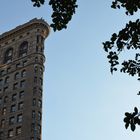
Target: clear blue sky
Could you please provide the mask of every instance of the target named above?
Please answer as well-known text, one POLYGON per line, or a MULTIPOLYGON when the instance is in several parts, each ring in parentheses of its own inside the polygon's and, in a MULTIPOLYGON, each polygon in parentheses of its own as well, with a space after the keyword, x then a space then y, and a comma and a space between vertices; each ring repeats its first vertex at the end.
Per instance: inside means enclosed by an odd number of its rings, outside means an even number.
MULTIPOLYGON (((129 130, 125 131, 123 120, 125 110, 126 111, 132 111, 134 106, 140 106, 140 98, 135 94, 140 90, 139 83, 136 79, 120 73, 116 73, 112 76, 109 71, 109 65, 106 58, 106 55, 102 48, 102 42, 108 40, 113 32, 116 32, 126 25, 124 24, 132 17, 126 17, 123 11, 110 9, 111 0, 79 0, 78 3, 79 7, 77 11, 69 25, 68 29, 55 33, 51 31, 50 35, 45 42, 45 54, 47 58, 45 65, 44 83, 43 108, 43 140, 134 140, 139 138, 140 130, 139 126, 134 133, 129 130)), ((51 12, 51 8, 47 6, 48 1, 46 1, 46 5, 39 9, 33 8, 30 0, 16 0, 12 1, 4 0, 0 4, 0 33, 7 31, 36 17, 40 18, 43 17, 49 24, 51 20, 50 16, 51 12)), ((134 20, 138 14, 133 18, 134 20)))

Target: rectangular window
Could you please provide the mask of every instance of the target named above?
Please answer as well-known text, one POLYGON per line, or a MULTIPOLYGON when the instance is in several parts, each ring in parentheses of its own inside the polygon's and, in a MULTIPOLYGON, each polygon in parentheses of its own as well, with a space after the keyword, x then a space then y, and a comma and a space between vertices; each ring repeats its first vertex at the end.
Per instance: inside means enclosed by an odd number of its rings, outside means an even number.
POLYGON ((40 85, 43 85, 43 81, 41 77, 40 80, 40 85))
POLYGON ((19 98, 23 98, 24 96, 24 91, 21 91, 19 94, 19 98))
POLYGON ((40 63, 43 64, 43 58, 41 56, 40 61, 40 63))
POLYGON ((41 40, 41 43, 44 43, 44 37, 42 36, 40 36, 41 40))
POLYGON ((40 107, 41 109, 42 105, 42 101, 40 100, 38 100, 38 107, 40 107))
POLYGON ((33 106, 37 105, 36 104, 36 99, 34 98, 32 102, 33 106))
POLYGON ((42 96, 42 90, 43 89, 39 88, 39 95, 42 96))
POLYGON ((41 112, 38 112, 38 120, 41 121, 41 112))
POLYGON ((15 117, 13 116, 14 117, 10 117, 9 120, 9 125, 11 125, 15 123, 15 117))
POLYGON ((22 122, 23 117, 22 114, 19 114, 17 117, 17 121, 18 123, 22 122))
POLYGON ((21 133, 21 127, 17 127, 16 130, 16 135, 22 134, 21 133))
POLYGON ((23 108, 23 102, 20 102, 18 105, 18 110, 24 109, 23 108))
POLYGON ((37 131, 38 129, 38 134, 41 134, 41 125, 39 123, 38 126, 37 131))
POLYGON ((27 60, 24 60, 23 62, 23 66, 26 66, 27 64, 27 60))
POLYGON ((35 118, 35 111, 33 109, 32 114, 32 118, 35 118))
POLYGON ((1 120, 1 128, 4 128, 5 124, 5 119, 1 120))
POLYGON ((38 57, 35 57, 35 62, 38 62, 38 57))
POLYGON ((43 74, 43 70, 40 66, 40 74, 43 74))
POLYGON ((37 43, 39 43, 39 40, 40 36, 38 34, 37 36, 37 43))
POLYGON ((37 77, 34 77, 34 83, 37 83, 37 77))
POLYGON ((8 87, 6 87, 8 86, 4 87, 3 92, 7 92, 8 91, 8 87))
POLYGON ((11 112, 15 112, 16 110, 16 105, 12 105, 11 108, 11 112))
POLYGON ((5 71, 3 69, 0 74, 1 74, 2 77, 5 73, 5 71))
POLYGON ((5 115, 6 113, 6 108, 5 106, 2 110, 2 115, 5 115))
POLYGON ((24 70, 21 72, 21 76, 24 77, 26 76, 26 70, 24 70))
POLYGON ((15 80, 19 79, 20 77, 20 75, 18 71, 16 74, 15 72, 15 80))
POLYGON ((9 73, 11 71, 11 67, 8 67, 7 69, 7 73, 9 73))
POLYGON ((5 84, 9 83, 10 77, 8 75, 5 79, 5 84))
POLYGON ((15 83, 13 86, 13 90, 16 90, 18 87, 18 83, 15 83))
POLYGON ((8 132, 8 137, 10 138, 14 136, 14 132, 13 129, 10 129, 8 132))
POLYGON ((4 98, 4 103, 7 103, 8 101, 8 97, 6 95, 4 98))
POLYGON ((24 88, 25 86, 25 80, 22 80, 20 83, 20 87, 24 88))
POLYGON ((16 63, 16 68, 20 68, 21 66, 21 64, 19 62, 17 65, 16 63))
POLYGON ((38 68, 35 64, 34 68, 34 72, 37 73, 38 69, 38 68))
POLYGON ((34 131, 35 129, 35 124, 33 122, 31 126, 31 131, 34 131))
POLYGON ((17 95, 18 94, 13 94, 12 97, 12 101, 16 101, 17 95))
POLYGON ((36 94, 37 92, 37 88, 35 86, 33 89, 33 94, 36 94))

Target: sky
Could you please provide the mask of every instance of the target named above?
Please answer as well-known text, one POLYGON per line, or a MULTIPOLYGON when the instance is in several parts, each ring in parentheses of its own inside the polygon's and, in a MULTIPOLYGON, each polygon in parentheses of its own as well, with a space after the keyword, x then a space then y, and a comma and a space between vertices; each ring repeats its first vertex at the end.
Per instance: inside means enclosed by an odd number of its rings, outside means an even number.
MULTIPOLYGON (((46 59, 45 66, 43 100, 43 115, 42 140, 117 140, 134 140, 139 138, 140 129, 139 125, 135 132, 125 129, 123 121, 124 114, 126 111, 131 112, 135 106, 140 107, 140 97, 135 94, 140 90, 139 83, 135 77, 131 77, 123 73, 117 72, 112 75, 110 74, 108 61, 106 57, 106 53, 104 52, 102 42, 109 40, 112 33, 117 32, 125 26, 125 23, 131 19, 134 20, 138 17, 139 12, 133 17, 125 15, 124 10, 114 10, 110 8, 111 0, 78 0, 78 8, 73 18, 69 24, 67 29, 60 32, 53 32, 53 29, 45 42, 45 53, 46 59)), ((15 0, 11 2, 8 0, 3 0, 0 4, 0 34, 10 30, 19 25, 21 25, 36 17, 45 19, 50 25, 51 21, 51 7, 48 6, 48 1, 46 0, 45 5, 40 8, 34 8, 29 0, 15 0)), ((127 53, 125 50, 124 55, 127 53)))

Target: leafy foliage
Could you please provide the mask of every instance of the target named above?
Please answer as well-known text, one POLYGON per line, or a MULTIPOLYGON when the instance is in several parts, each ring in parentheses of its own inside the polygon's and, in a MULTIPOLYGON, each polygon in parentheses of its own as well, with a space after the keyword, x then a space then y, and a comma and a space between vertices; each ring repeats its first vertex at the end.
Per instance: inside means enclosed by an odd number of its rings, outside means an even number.
MULTIPOLYGON (((52 20, 52 22, 50 26, 52 27, 54 31, 58 30, 59 31, 65 28, 67 28, 67 25, 72 18, 73 14, 75 14, 75 9, 78 7, 76 3, 78 1, 76 0, 50 0, 49 3, 50 7, 51 6, 53 10, 52 16, 51 14, 52 20)), ((39 7, 44 4, 45 0, 30 0, 34 3, 33 6, 38 7, 39 7)))
MULTIPOLYGON (((110 64, 110 72, 113 73, 113 72, 118 70, 118 65, 121 64, 120 72, 126 73, 132 76, 136 75, 137 77, 138 75, 138 80, 140 80, 140 61, 139 56, 140 58, 140 54, 138 51, 140 48, 140 21, 138 18, 135 22, 129 21, 123 29, 118 32, 120 33, 113 33, 109 41, 104 42, 103 45, 105 52, 107 52, 107 55, 108 61, 110 64), (123 60, 123 62, 120 62, 119 58, 119 54, 124 50, 132 50, 132 49, 136 50, 135 58, 131 60, 123 60)), ((126 15, 132 15, 140 9, 140 0, 115 0, 114 2, 113 0, 111 7, 115 9, 119 8, 125 8, 126 12, 125 11, 126 15)), ((127 112, 126 111, 124 120, 126 129, 130 126, 131 130, 134 131, 136 127, 136 124, 140 125, 140 118, 139 120, 140 113, 138 113, 138 109, 135 107, 133 113, 129 113, 127 112)), ((138 94, 139 96, 140 94, 140 90, 138 94)))
POLYGON ((39 7, 44 4, 45 0, 30 0, 34 3, 33 6, 35 7, 39 7))
MULTIPOLYGON (((116 64, 117 66, 119 63, 119 57, 118 57, 120 53, 121 52, 125 49, 131 50, 129 49, 136 49, 134 50, 140 49, 140 39, 139 41, 140 33, 140 23, 139 19, 134 22, 132 22, 130 21, 127 25, 126 23, 126 27, 119 32, 118 34, 114 33, 111 38, 110 41, 107 41, 103 43, 104 47, 104 49, 108 54, 107 58, 109 59, 109 63, 111 64, 111 69, 110 67, 111 73, 112 73, 117 70, 116 64)), ((121 70, 121 72, 128 73, 133 76, 136 74, 136 70, 139 74, 139 71, 140 73, 139 68, 140 70, 139 65, 140 67, 138 57, 140 54, 138 53, 136 53, 135 60, 137 61, 132 60, 127 62, 128 61, 125 61, 122 63, 123 67, 121 70)))
POLYGON ((135 14, 133 13, 138 11, 139 8, 140 10, 140 0, 116 0, 112 2, 112 6, 111 7, 115 9, 118 8, 120 9, 122 7, 126 9, 126 14, 129 15, 130 14, 131 15, 135 14))
POLYGON ((135 112, 131 113, 126 112, 125 114, 124 123, 125 121, 125 126, 126 130, 130 125, 131 130, 134 131, 136 127, 136 124, 140 125, 140 121, 139 117, 140 113, 139 115, 138 110, 135 106, 134 111, 135 112))

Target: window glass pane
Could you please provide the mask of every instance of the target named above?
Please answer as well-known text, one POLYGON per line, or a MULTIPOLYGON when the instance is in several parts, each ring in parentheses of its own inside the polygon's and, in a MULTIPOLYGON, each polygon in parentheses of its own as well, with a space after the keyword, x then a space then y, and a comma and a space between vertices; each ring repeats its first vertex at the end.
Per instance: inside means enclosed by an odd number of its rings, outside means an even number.
POLYGON ((7 92, 8 91, 8 87, 4 87, 3 92, 7 92))
POLYGON ((29 42, 25 41, 20 45, 19 50, 19 56, 22 57, 27 55, 28 47, 28 43, 29 42))
POLYGON ((16 130, 16 135, 22 134, 21 133, 21 127, 17 127, 16 130))
POLYGON ((13 117, 10 117, 9 120, 9 125, 10 125, 14 124, 15 120, 15 119, 14 115, 13 117))
POLYGON ((4 61, 4 63, 8 63, 12 61, 13 49, 11 48, 9 49, 5 52, 4 61))
POLYGON ((36 104, 36 99, 34 98, 32 103, 34 107, 36 104))
POLYGON ((42 101, 40 100, 38 100, 38 107, 40 107, 41 109, 42 105, 42 101))
POLYGON ((12 101, 16 101, 16 98, 17 94, 13 94, 12 97, 12 101))
POLYGON ((21 76, 24 77, 26 76, 26 70, 24 70, 21 72, 21 76))
POLYGON ((23 87, 21 88, 25 87, 25 80, 24 80, 20 82, 20 87, 23 87))
POLYGON ((23 108, 24 105, 23 102, 20 102, 18 105, 18 110, 24 109, 23 108))
POLYGON ((4 103, 6 103, 8 101, 8 97, 6 95, 4 98, 4 103))
POLYGON ((5 115, 6 113, 6 108, 5 106, 2 110, 2 115, 5 115))
POLYGON ((19 94, 19 98, 23 98, 24 96, 24 91, 21 91, 19 94))
POLYGON ((16 105, 12 105, 11 108, 11 112, 15 112, 16 110, 16 105))
POLYGON ((8 75, 5 79, 5 84, 8 83, 9 83, 9 79, 10 79, 8 75))
POLYGON ((12 128, 11 130, 8 131, 8 137, 13 137, 14 136, 14 132, 12 128))
POLYGON ((3 128, 5 125, 5 119, 1 120, 1 127, 3 128))
POLYGON ((15 75, 15 80, 20 78, 20 75, 18 71, 15 75))
POLYGON ((22 118, 22 114, 19 114, 17 117, 17 121, 18 123, 22 122, 23 116, 22 118))
POLYGON ((13 85, 13 89, 16 90, 18 87, 18 83, 16 83, 13 85))

